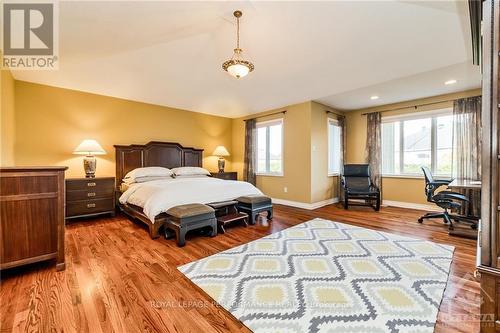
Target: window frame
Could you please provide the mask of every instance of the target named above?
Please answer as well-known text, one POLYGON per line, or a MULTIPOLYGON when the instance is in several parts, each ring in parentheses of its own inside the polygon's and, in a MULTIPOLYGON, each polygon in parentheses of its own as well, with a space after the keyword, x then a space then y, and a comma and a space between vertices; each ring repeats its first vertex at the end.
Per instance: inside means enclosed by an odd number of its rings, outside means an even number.
MULTIPOLYGON (((339 128, 340 140, 342 140, 342 135, 341 131, 342 131, 341 127, 340 127, 338 119, 336 119, 328 117, 327 120, 327 154, 328 152, 327 161, 327 172, 328 176, 339 176, 341 171, 340 168, 341 168, 340 161, 340 155, 339 158, 339 170, 335 172, 336 171, 331 171, 330 166, 330 152, 331 154, 330 145, 330 125, 331 123, 335 126, 339 128)), ((340 153, 342 153, 342 148, 340 145, 339 150, 340 148, 340 153)), ((341 142, 338 143, 342 144, 341 142)))
MULTIPOLYGON (((453 170, 449 175, 438 174, 436 171, 437 163, 437 118, 440 117, 453 115, 453 109, 450 107, 429 111, 415 112, 399 115, 381 117, 381 124, 388 123, 400 122, 399 129, 399 157, 395 156, 399 161, 399 169, 404 171, 404 121, 424 119, 431 118, 431 170, 432 174, 442 179, 451 179, 453 170)), ((423 174, 413 173, 384 173, 382 169, 382 177, 395 178, 424 178, 423 174)))
POLYGON ((256 176, 269 176, 280 177, 284 176, 284 118, 278 118, 276 119, 261 121, 256 123, 256 148, 254 157, 256 162, 256 176), (269 127, 277 124, 281 124, 281 172, 269 172, 270 156, 270 150, 269 127), (266 172, 258 172, 258 129, 263 127, 267 128, 266 133, 266 172))

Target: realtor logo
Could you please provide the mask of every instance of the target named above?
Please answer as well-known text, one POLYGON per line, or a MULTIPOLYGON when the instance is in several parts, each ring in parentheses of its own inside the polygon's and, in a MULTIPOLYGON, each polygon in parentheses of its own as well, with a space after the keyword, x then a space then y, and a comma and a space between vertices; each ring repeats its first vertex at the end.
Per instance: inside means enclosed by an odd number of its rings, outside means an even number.
POLYGON ((3 57, 2 66, 11 70, 20 69, 24 70, 31 69, 57 69, 57 43, 56 34, 57 28, 56 4, 51 2, 47 3, 36 3, 4 2, 2 7, 3 13, 3 31, 2 35, 3 57))

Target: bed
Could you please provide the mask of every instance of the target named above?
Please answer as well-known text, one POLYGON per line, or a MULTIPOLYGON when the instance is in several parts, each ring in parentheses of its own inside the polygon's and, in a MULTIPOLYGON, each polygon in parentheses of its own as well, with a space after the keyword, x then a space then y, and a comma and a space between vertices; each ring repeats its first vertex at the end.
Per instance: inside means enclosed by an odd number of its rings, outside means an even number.
POLYGON ((144 145, 115 145, 116 159, 116 192, 119 197, 118 204, 120 210, 132 218, 140 221, 147 225, 151 238, 158 238, 168 216, 165 211, 174 206, 189 203, 208 203, 231 200, 243 195, 262 194, 257 188, 246 182, 226 180, 210 177, 159 180, 122 187, 122 180, 127 173, 137 168, 157 166, 169 168, 186 167, 202 167, 203 150, 188 147, 184 147, 177 143, 152 141, 144 145))

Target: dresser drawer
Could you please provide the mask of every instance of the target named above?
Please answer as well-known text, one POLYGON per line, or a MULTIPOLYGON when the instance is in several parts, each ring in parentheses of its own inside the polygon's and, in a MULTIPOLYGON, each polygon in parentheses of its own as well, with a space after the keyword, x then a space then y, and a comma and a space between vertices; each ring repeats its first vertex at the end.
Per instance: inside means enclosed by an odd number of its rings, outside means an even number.
POLYGON ((88 190, 92 192, 97 192, 99 191, 113 189, 114 187, 114 178, 90 178, 86 179, 66 179, 66 191, 84 190, 88 190))
POLYGON ((101 213, 106 212, 110 212, 114 210, 114 202, 113 198, 105 198, 103 199, 97 199, 87 200, 68 202, 66 204, 66 213, 67 217, 79 216, 84 215, 101 213))
POLYGON ((106 188, 101 187, 97 188, 91 188, 83 190, 67 190, 66 194, 66 198, 67 202, 93 199, 108 198, 113 198, 114 191, 115 190, 111 187, 106 188))
POLYGON ((58 191, 58 175, 40 174, 33 172, 19 177, 15 176, 9 176, 9 174, 3 174, 0 184, 0 193, 2 196, 17 195, 22 195, 29 194, 29 195, 41 193, 54 193, 58 191))

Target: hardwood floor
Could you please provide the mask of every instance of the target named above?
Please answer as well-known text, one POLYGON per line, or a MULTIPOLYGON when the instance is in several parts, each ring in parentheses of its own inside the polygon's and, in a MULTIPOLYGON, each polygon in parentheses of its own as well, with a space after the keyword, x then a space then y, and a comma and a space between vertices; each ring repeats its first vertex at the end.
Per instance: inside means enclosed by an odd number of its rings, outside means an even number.
POLYGON ((0 290, 0 304, 1 332, 19 331, 28 332, 197 332, 248 332, 249 330, 222 308, 211 303, 210 299, 179 272, 175 267, 247 242, 316 217, 320 217, 364 227, 456 246, 450 277, 438 317, 436 332, 479 332, 479 284, 474 278, 476 241, 449 236, 441 221, 428 221, 421 225, 415 221, 423 212, 396 208, 383 208, 378 213, 368 208, 356 207, 346 211, 335 206, 328 206, 312 211, 275 205, 274 221, 245 228, 241 226, 228 227, 226 234, 211 238, 196 236, 187 238, 187 246, 178 249, 174 240, 150 239, 146 229, 140 223, 134 223, 122 216, 81 221, 67 225, 66 236, 66 271, 58 272, 49 264, 39 264, 2 272, 0 290))

